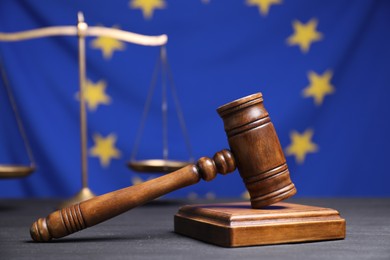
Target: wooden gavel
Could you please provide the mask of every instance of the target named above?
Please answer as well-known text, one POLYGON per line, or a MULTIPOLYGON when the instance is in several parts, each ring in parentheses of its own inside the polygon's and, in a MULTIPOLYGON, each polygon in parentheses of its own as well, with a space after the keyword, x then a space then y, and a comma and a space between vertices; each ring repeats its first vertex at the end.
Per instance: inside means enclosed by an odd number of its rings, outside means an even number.
POLYGON ((256 93, 229 103, 218 108, 217 111, 224 121, 224 125, 231 151, 225 150, 216 153, 212 159, 205 157, 200 158, 195 164, 189 165, 181 169, 158 178, 139 184, 105 194, 54 212, 45 218, 41 218, 32 224, 30 231, 31 236, 34 241, 44 242, 56 238, 60 238, 102 222, 177 189, 197 183, 202 179, 209 181, 215 178, 218 172, 224 175, 235 170, 236 165, 250 195, 252 208, 261 208, 272 204, 290 197, 296 193, 295 186, 291 181, 286 161, 275 130, 267 111, 264 107, 262 93, 256 93))

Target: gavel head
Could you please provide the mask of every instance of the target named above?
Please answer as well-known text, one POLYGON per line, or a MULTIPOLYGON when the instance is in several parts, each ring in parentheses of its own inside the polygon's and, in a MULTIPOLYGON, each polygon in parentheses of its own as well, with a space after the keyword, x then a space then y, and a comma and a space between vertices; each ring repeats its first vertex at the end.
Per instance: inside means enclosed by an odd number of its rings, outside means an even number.
POLYGON ((234 156, 238 170, 250 195, 252 208, 259 208, 267 206, 290 197, 296 193, 296 189, 290 178, 289 172, 283 152, 277 135, 268 113, 264 107, 262 93, 256 93, 231 102, 218 108, 217 111, 223 120, 226 133, 231 151, 234 156))

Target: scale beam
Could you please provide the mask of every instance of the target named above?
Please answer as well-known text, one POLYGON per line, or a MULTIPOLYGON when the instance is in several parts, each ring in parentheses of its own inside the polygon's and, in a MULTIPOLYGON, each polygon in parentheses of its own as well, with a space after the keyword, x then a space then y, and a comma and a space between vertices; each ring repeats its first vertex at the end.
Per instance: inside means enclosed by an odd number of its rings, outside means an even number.
MULTIPOLYGON (((88 26, 85 32, 84 36, 99 36, 108 37, 134 44, 146 46, 162 46, 167 44, 168 38, 165 34, 153 36, 144 35, 113 28, 102 27, 94 26, 88 26)), ((55 26, 51 27, 22 31, 11 33, 4 33, 0 32, 0 41, 20 41, 52 36, 78 36, 78 26, 55 26)))

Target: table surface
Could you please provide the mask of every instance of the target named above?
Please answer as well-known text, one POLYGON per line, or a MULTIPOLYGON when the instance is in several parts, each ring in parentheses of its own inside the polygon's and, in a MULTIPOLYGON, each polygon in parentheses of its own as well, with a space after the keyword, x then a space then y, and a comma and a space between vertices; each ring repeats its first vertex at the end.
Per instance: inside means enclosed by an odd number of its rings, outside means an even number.
POLYGON ((347 236, 345 240, 328 241, 305 243, 235 248, 224 248, 209 244, 179 235, 173 232, 173 216, 181 206, 188 204, 205 203, 198 201, 189 201, 159 200, 137 208, 98 225, 49 243, 38 243, 32 242, 29 233, 29 227, 37 218, 46 216, 53 211, 60 201, 56 200, 18 200, 0 199, 0 259, 87 259, 142 259, 283 259, 383 259, 390 260, 390 198, 374 199, 292 199, 287 202, 337 209, 347 223, 347 236))

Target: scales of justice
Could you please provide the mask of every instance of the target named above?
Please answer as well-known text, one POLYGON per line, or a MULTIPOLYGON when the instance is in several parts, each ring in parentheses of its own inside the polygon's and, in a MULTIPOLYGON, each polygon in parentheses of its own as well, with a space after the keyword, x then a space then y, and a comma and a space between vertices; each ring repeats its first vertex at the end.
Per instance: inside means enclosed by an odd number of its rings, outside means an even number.
MULTIPOLYGON (((169 172, 163 176, 132 186, 95 197, 87 186, 86 131, 86 117, 83 90, 85 83, 85 36, 106 36, 137 44, 152 46, 165 46, 168 36, 145 36, 108 28, 88 27, 80 13, 77 27, 52 27, 14 34, 0 34, 0 40, 19 40, 58 35, 77 35, 79 40, 80 112, 83 187, 77 197, 92 198, 85 200, 78 198, 65 207, 35 221, 29 230, 33 241, 44 242, 63 237, 100 223, 175 190, 198 183, 202 179, 206 181, 212 181, 218 173, 225 175, 237 169, 250 195, 250 202, 223 203, 196 205, 188 205, 180 208, 174 218, 174 229, 176 233, 224 247, 233 247, 343 239, 346 232, 345 220, 333 209, 282 202, 296 193, 276 131, 264 106, 262 93, 256 93, 233 101, 219 107, 217 111, 222 120, 230 149, 224 149, 216 153, 212 158, 204 157, 193 163, 167 160, 168 151, 164 150, 164 159, 135 160, 138 142, 133 150, 133 154, 128 166, 136 170, 143 171, 169 172)), ((161 56, 162 64, 166 63, 166 50, 162 47, 161 56)), ((148 113, 148 100, 145 106, 144 116, 148 113)), ((23 137, 23 127, 19 127, 23 137)))
MULTIPOLYGON (((87 133, 87 116, 84 95, 84 90, 86 82, 86 67, 85 38, 89 36, 101 36, 108 37, 134 44, 146 46, 160 46, 161 48, 157 63, 152 78, 140 125, 130 159, 127 164, 128 167, 137 172, 153 172, 164 173, 173 171, 183 167, 193 161, 192 150, 180 105, 177 97, 172 75, 169 67, 165 45, 167 44, 168 39, 167 35, 152 36, 148 36, 112 28, 88 26, 84 19, 82 12, 78 13, 78 22, 77 26, 56 26, 14 33, 0 33, 0 41, 19 41, 52 36, 78 36, 78 51, 80 110, 81 163, 82 188, 74 197, 69 200, 64 202, 60 207, 65 207, 86 200, 95 196, 88 185, 87 133), (161 99, 163 144, 162 158, 145 159, 141 160, 136 158, 146 120, 150 107, 159 74, 161 74, 162 100, 161 99), (167 99, 168 85, 170 88, 180 125, 189 157, 188 161, 182 161, 169 159, 167 120, 167 99)), ((0 177, 5 178, 11 178, 28 176, 36 169, 36 165, 30 144, 14 98, 12 92, 5 70, 1 64, 0 60, 2 79, 16 119, 17 125, 30 161, 30 165, 12 165, 0 164, 0 177)))

